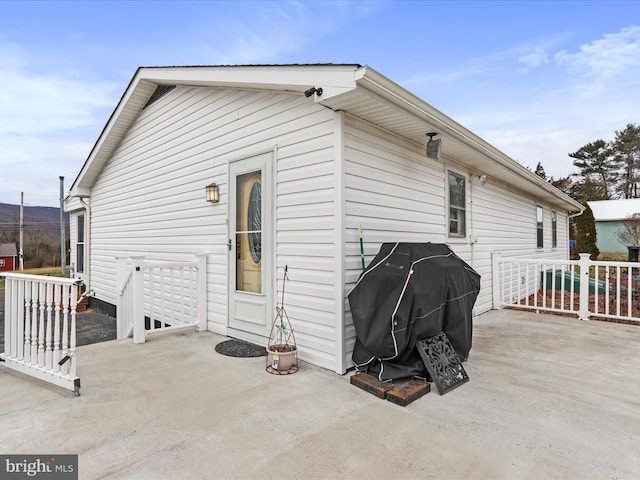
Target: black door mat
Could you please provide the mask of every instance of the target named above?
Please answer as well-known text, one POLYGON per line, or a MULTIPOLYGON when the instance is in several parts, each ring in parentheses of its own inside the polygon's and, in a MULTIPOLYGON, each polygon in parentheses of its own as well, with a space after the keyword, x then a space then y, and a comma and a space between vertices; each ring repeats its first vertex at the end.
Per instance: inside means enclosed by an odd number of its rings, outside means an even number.
POLYGON ((215 351, 223 355, 233 357, 241 357, 245 358, 250 357, 258 357, 267 355, 266 348, 244 341, 235 339, 231 339, 220 343, 215 346, 215 351))
POLYGON ((453 347, 443 331, 437 335, 417 342, 418 351, 440 395, 442 395, 459 386, 469 381, 469 377, 461 364, 457 355, 453 347))

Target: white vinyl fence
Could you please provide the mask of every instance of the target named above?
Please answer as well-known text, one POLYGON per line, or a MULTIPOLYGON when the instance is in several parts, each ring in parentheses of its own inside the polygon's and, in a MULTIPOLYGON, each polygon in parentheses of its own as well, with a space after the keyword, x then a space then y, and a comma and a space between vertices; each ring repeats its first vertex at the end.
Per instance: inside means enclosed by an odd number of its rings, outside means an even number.
POLYGON ((78 287, 82 282, 78 280, 37 275, 10 273, 1 273, 5 278, 4 345, 4 352, 0 354, 1 365, 74 391, 78 396, 80 391, 80 379, 76 374, 76 306, 79 299, 78 287))
POLYGON ((584 320, 594 317, 610 319, 632 323, 640 322, 640 263, 626 262, 591 261, 588 254, 580 254, 580 260, 557 260, 510 258, 493 254, 493 302, 494 308, 508 307, 575 315, 584 320))
POLYGON ((144 343, 149 334, 185 328, 195 328, 199 331, 206 330, 206 296, 207 254, 196 255, 196 260, 189 262, 162 262, 146 260, 142 257, 117 258, 119 292, 117 310, 117 338, 125 338, 133 334, 133 343, 144 343))

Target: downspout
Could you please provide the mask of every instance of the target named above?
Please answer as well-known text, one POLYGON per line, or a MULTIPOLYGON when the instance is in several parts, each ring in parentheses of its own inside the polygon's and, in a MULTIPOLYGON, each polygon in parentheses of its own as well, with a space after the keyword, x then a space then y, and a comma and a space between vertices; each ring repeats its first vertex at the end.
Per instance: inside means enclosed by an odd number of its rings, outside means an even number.
POLYGON ((84 283, 86 287, 86 291, 89 292, 91 291, 91 274, 90 276, 91 269, 90 265, 91 229, 91 208, 89 204, 85 202, 84 197, 78 197, 79 201, 84 207, 86 212, 85 231, 85 254, 84 283))
POLYGON ((473 192, 473 185, 472 176, 470 173, 469 176, 469 226, 470 258, 470 263, 472 268, 476 268, 474 264, 474 246, 476 239, 474 233, 474 215, 473 192))
MULTIPOLYGON (((566 212, 568 213, 567 232, 567 237, 570 241, 570 227, 571 219, 572 219, 583 214, 585 210, 582 210, 572 214, 570 212, 566 212)), ((568 252, 567 258, 571 257, 570 256, 570 248, 567 244, 568 251, 567 254, 568 252)))

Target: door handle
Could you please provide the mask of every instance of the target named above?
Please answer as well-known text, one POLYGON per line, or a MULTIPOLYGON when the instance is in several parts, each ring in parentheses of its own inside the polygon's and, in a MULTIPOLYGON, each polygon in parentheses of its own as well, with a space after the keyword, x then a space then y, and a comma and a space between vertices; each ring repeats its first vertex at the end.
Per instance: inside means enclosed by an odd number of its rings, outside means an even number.
POLYGON ((228 248, 230 252, 232 249, 232 241, 230 238, 228 241, 228 248))

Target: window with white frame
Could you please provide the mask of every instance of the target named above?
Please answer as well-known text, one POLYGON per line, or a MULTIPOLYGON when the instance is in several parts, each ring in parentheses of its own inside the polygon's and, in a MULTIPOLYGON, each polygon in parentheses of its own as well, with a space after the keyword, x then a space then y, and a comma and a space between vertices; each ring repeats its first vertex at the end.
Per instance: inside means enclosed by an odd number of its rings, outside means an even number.
POLYGON ((557 248, 557 212, 555 211, 551 211, 551 216, 552 238, 552 248, 557 248))
POLYGON ((448 233, 450 237, 465 237, 466 233, 466 176, 450 171, 448 173, 448 233))
POLYGON ((80 273, 84 273, 85 251, 85 215, 80 213, 77 217, 76 247, 76 272, 80 273))
POLYGON ((544 248, 544 211, 542 206, 538 205, 536 207, 536 218, 537 240, 537 248, 544 248))

